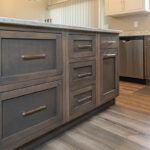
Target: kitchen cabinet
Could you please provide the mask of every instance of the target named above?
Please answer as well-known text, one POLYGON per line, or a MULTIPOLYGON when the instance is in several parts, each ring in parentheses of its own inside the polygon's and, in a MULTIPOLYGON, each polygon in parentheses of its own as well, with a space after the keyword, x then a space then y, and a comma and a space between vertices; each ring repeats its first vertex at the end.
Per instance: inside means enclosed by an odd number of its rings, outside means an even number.
POLYGON ((103 108, 103 109, 113 104, 114 100, 118 93, 118 31, 111 31, 96 29, 71 27, 43 24, 43 22, 41 25, 27 21, 24 26, 25 21, 21 22, 17 25, 18 20, 11 24, 7 19, 7 23, 0 23, 0 95, 0 150, 12 150, 28 143, 31 143, 40 137, 53 133, 58 129, 67 128, 65 125, 69 125, 83 116, 87 117, 89 112, 98 111, 103 108))
POLYGON ((101 36, 101 57, 100 62, 101 60, 101 94, 101 104, 103 104, 109 101, 114 98, 118 95, 119 85, 118 86, 119 81, 118 72, 118 37, 105 34, 104 34, 102 35, 101 36))
POLYGON ((139 13, 148 12, 150 11, 149 4, 149 0, 105 0, 105 14, 108 16, 119 16, 123 15, 134 14, 138 13, 139 15, 139 13))
POLYGON ((108 15, 115 14, 123 12, 124 8, 123 9, 124 5, 123 7, 123 1, 121 0, 105 0, 105 9, 106 15, 108 15))
POLYGON ((129 12, 132 11, 136 11, 137 9, 137 11, 142 9, 143 7, 143 0, 124 0, 124 5, 125 9, 124 7, 125 11, 129 12))
POLYGON ((150 36, 146 36, 144 39, 144 44, 145 58, 145 77, 147 81, 150 81, 150 36))

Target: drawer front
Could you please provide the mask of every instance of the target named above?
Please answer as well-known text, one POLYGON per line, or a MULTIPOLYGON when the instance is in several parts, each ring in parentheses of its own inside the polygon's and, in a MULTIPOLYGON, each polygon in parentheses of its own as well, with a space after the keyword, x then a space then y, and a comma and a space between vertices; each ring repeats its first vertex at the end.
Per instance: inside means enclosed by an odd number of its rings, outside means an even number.
POLYGON ((75 91, 71 92, 70 97, 70 119, 73 119, 87 112, 88 112, 92 109, 96 107, 96 96, 95 96, 96 94, 95 85, 90 85, 92 86, 89 86, 85 88, 75 91))
POLYGON ((8 93, 6 93, 2 95, 2 99, 4 99, 2 102, 2 128, 3 126, 2 133, 2 138, 5 138, 35 126, 35 127, 41 124, 42 123, 47 122, 49 126, 50 126, 56 122, 62 120, 62 101, 61 82, 59 81, 60 82, 46 83, 48 84, 39 85, 35 87, 23 89, 16 91, 8 93), (10 98, 13 96, 15 98, 10 98))
POLYGON ((95 82, 96 78, 96 62, 94 61, 89 61, 85 62, 79 62, 70 64, 70 86, 72 90, 78 89, 90 84, 94 82, 95 82))
POLYGON ((118 48, 119 40, 118 36, 107 34, 102 34, 100 38, 100 42, 101 48, 105 49, 106 48, 118 48))
POLYGON ((84 57, 95 56, 96 48, 96 35, 69 35, 69 52, 70 58, 79 58, 84 57))
POLYGON ((55 74, 60 74, 61 72, 61 34, 42 33, 22 32, 5 31, 1 31, 0 33, 1 43, 1 58, 2 56, 1 63, 1 81, 5 81, 6 82, 10 80, 21 79, 21 80, 26 79, 39 77, 44 76, 49 76, 55 74))

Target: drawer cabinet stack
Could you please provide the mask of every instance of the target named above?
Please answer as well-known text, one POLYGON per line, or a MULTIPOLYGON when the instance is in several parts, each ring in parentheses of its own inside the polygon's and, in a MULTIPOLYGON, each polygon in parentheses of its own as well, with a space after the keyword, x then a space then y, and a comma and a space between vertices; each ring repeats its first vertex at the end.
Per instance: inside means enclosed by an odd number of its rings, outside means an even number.
POLYGON ((14 145, 15 147, 19 146, 25 142, 28 142, 34 138, 40 136, 45 133, 59 126, 63 123, 63 115, 62 82, 62 37, 61 33, 44 33, 30 32, 8 31, 0 31, 0 43, 1 47, 0 52, 1 57, 0 78, 0 84, 1 82, 0 91, 0 111, 0 138, 2 142, 2 149, 13 149, 14 145))
POLYGON ((69 120, 74 119, 79 116, 80 116, 96 107, 96 84, 95 86, 96 78, 96 58, 95 60, 96 52, 96 34, 95 34, 69 33, 69 60, 69 66, 70 70, 69 75, 69 88, 69 94, 70 93, 69 97, 70 101, 69 106, 69 120))
POLYGON ((114 99, 118 94, 118 35, 116 32, 115 34, 95 32, 64 29, 41 28, 21 27, 23 26, 11 27, 9 27, 0 29, 0 150, 12 150, 30 142, 50 132, 59 127, 68 123, 89 112, 114 99))

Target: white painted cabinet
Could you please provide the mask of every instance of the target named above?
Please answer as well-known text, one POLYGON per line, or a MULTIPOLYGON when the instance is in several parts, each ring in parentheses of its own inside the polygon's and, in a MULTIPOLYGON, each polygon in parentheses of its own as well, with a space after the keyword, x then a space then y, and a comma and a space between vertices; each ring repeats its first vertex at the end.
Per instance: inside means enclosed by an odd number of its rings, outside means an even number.
POLYGON ((121 13, 123 10, 122 0, 105 0, 106 11, 108 14, 112 14, 121 13))
POLYGON ((126 15, 134 13, 135 14, 137 13, 140 14, 138 13, 149 12, 150 10, 149 4, 150 6, 149 2, 150 0, 105 0, 105 14, 108 16, 113 16, 126 15))

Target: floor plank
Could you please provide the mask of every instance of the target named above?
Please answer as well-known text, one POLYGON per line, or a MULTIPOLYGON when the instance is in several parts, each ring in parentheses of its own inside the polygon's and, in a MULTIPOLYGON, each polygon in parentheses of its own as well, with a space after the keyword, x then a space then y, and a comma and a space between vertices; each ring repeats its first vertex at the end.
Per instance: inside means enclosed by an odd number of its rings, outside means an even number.
POLYGON ((103 112, 98 114, 90 119, 68 131, 56 138, 44 144, 40 147, 34 150, 150 150, 150 97, 146 96, 142 96, 135 93, 137 91, 145 87, 145 85, 133 83, 124 82, 120 82, 120 95, 116 101, 116 105, 111 107, 103 112))
POLYGON ((150 114, 150 97, 148 96, 139 95, 135 92, 145 87, 145 85, 141 84, 127 82, 121 81, 120 84, 120 95, 118 98, 117 96, 116 103, 119 107, 120 106, 131 109, 136 111, 143 112, 149 114, 150 114))

